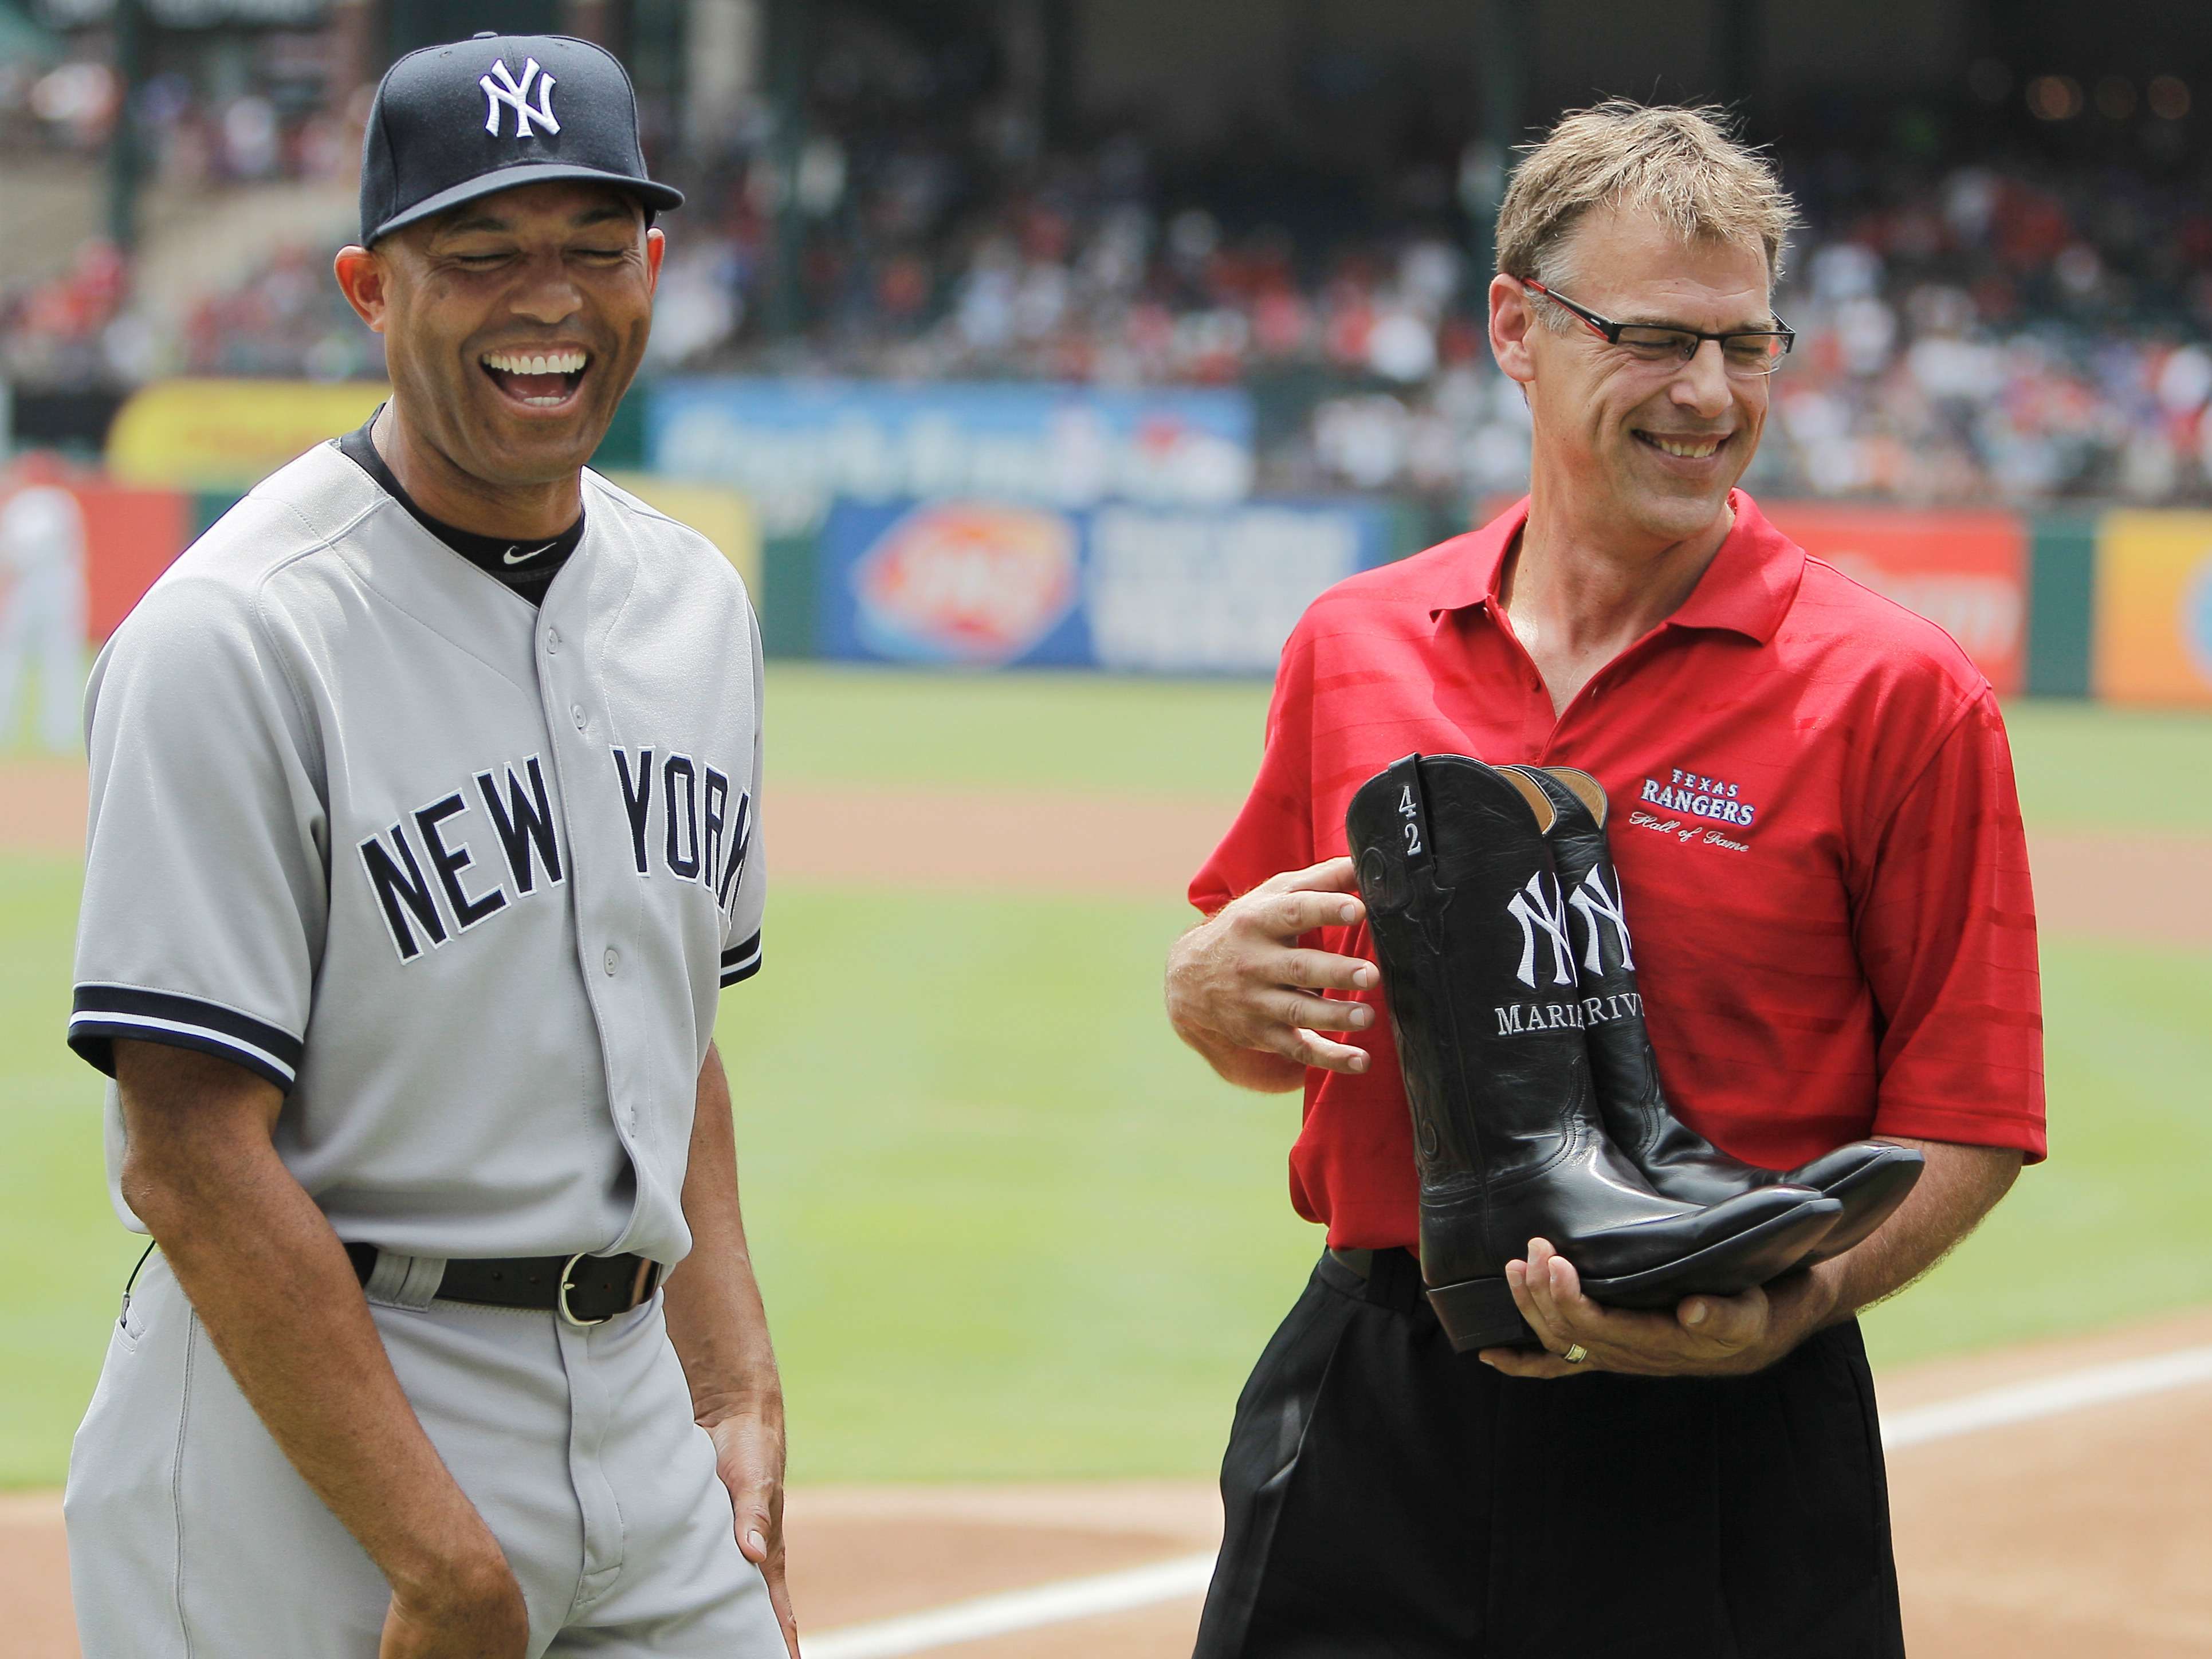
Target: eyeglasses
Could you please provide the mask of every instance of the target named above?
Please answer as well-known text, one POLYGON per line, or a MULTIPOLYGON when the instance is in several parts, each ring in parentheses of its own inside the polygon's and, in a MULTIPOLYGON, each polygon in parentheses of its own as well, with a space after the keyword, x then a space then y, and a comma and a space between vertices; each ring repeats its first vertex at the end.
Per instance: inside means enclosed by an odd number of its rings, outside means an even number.
POLYGON ((1776 329, 1711 333, 1678 327, 1616 323, 1553 291, 1534 279, 1522 278, 1522 286, 1551 301, 1583 321, 1595 332, 1638 361, 1651 364, 1688 363, 1705 340, 1718 341, 1725 373, 1735 378, 1758 378, 1774 374, 1794 345, 1795 333, 1778 318, 1776 329))

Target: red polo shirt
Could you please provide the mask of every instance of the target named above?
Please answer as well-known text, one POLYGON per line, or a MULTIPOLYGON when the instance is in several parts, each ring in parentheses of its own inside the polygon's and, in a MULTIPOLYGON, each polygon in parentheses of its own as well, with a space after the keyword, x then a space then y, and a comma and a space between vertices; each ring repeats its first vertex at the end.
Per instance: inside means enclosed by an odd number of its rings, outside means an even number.
MULTIPOLYGON (((2045 1152, 2040 1005, 2033 900, 2010 755, 1988 682, 1942 630, 1803 554, 1737 491, 1735 528, 1684 605, 1612 661, 1559 716, 1498 600, 1501 572, 1528 512, 1526 501, 1480 530, 1338 585, 1313 605, 1285 646, 1258 778, 1238 817, 1188 890, 1206 914, 1273 875, 1346 852, 1344 814, 1352 792, 1388 763, 1413 750, 1580 767, 1601 781, 1650 1032, 1669 1097, 1683 1119, 1735 1155, 1778 1170, 1873 1133, 2045 1152)), ((1308 1072, 1304 1124, 1290 1156, 1292 1201, 1339 1246, 1413 1246, 1417 1237, 1417 1182, 1407 1110, 1387 1020, 1352 1041, 1374 1056, 1365 1075, 1308 1072)), ((1311 942, 1346 955, 1372 955, 1364 927, 1324 929, 1311 942)))

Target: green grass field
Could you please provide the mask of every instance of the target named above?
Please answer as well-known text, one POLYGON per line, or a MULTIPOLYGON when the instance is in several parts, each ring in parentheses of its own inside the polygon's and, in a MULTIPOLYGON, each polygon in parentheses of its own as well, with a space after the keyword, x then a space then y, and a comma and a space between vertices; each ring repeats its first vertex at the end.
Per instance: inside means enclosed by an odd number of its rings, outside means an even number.
MULTIPOLYGON (((726 1001, 720 1033, 736 1088, 747 1210, 786 1370, 797 1480, 930 1480, 1209 1473, 1243 1374, 1300 1281, 1319 1238, 1288 1212, 1282 1177, 1295 1101, 1241 1095, 1217 1083, 1170 1036, 1158 1012, 1158 967, 1185 915, 1179 905, 969 894, 906 895, 785 884, 771 901, 768 972, 726 1001)), ((2199 1195, 2212 1145, 2203 1077, 2212 1064, 2212 953, 2045 938, 2053 1156, 1936 1275, 1868 1321, 1879 1363, 2092 1326, 2212 1299, 2212 1216, 2199 1195)), ((101 1190, 97 1080, 60 1045, 78 871, 70 859, 0 858, 0 1486, 57 1482, 137 1243, 111 1218, 101 1190)), ((1255 761, 1266 689, 1051 678, 929 680, 778 665, 772 672, 770 769, 779 778, 1210 793, 1233 804, 1255 761)), ((2212 833, 2212 721, 2023 705, 2011 717, 2029 821, 2049 828, 2111 826, 2113 799, 2128 799, 2134 825, 2212 833), (2146 799, 2141 779, 2179 780, 2146 799)))

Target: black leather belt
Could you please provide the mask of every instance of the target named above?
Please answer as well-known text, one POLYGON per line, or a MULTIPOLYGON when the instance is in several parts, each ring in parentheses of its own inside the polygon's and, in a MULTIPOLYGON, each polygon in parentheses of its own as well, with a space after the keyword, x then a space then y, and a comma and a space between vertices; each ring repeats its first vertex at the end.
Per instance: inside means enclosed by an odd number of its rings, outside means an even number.
POLYGON ((1323 1253, 1323 1275, 1334 1277, 1340 1290, 1368 1302, 1419 1316, 1434 1318, 1425 1293, 1419 1260, 1413 1252, 1401 1249, 1376 1249, 1330 1247, 1323 1253))
MULTIPOLYGON (((570 1256, 489 1259, 451 1259, 447 1262, 435 1294, 436 1299, 511 1309, 556 1311, 568 1324, 589 1328, 640 1306, 652 1297, 663 1275, 661 1263, 635 1254, 605 1256, 580 1254, 570 1256)), ((380 1254, 374 1245, 350 1243, 344 1247, 361 1283, 367 1286, 380 1254)))

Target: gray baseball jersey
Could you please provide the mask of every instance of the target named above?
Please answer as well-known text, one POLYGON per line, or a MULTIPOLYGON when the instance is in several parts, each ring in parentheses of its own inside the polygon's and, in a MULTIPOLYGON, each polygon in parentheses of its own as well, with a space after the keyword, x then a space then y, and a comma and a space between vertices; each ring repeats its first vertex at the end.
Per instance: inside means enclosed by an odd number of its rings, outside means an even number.
MULTIPOLYGON (((171 1042, 222 1055, 287 1091, 276 1147, 343 1238, 417 1255, 478 1257, 634 1251, 672 1265, 690 1245, 680 1202, 697 1079, 719 992, 758 968, 763 904, 759 631, 739 577, 706 539, 586 471, 585 537, 537 608, 441 544, 332 445, 322 445, 264 482, 163 574, 100 654, 87 696, 91 812, 70 1042, 111 1076, 115 1036, 171 1042)), ((110 1187, 119 1213, 120 1112, 112 1085, 106 1110, 110 1187)))

